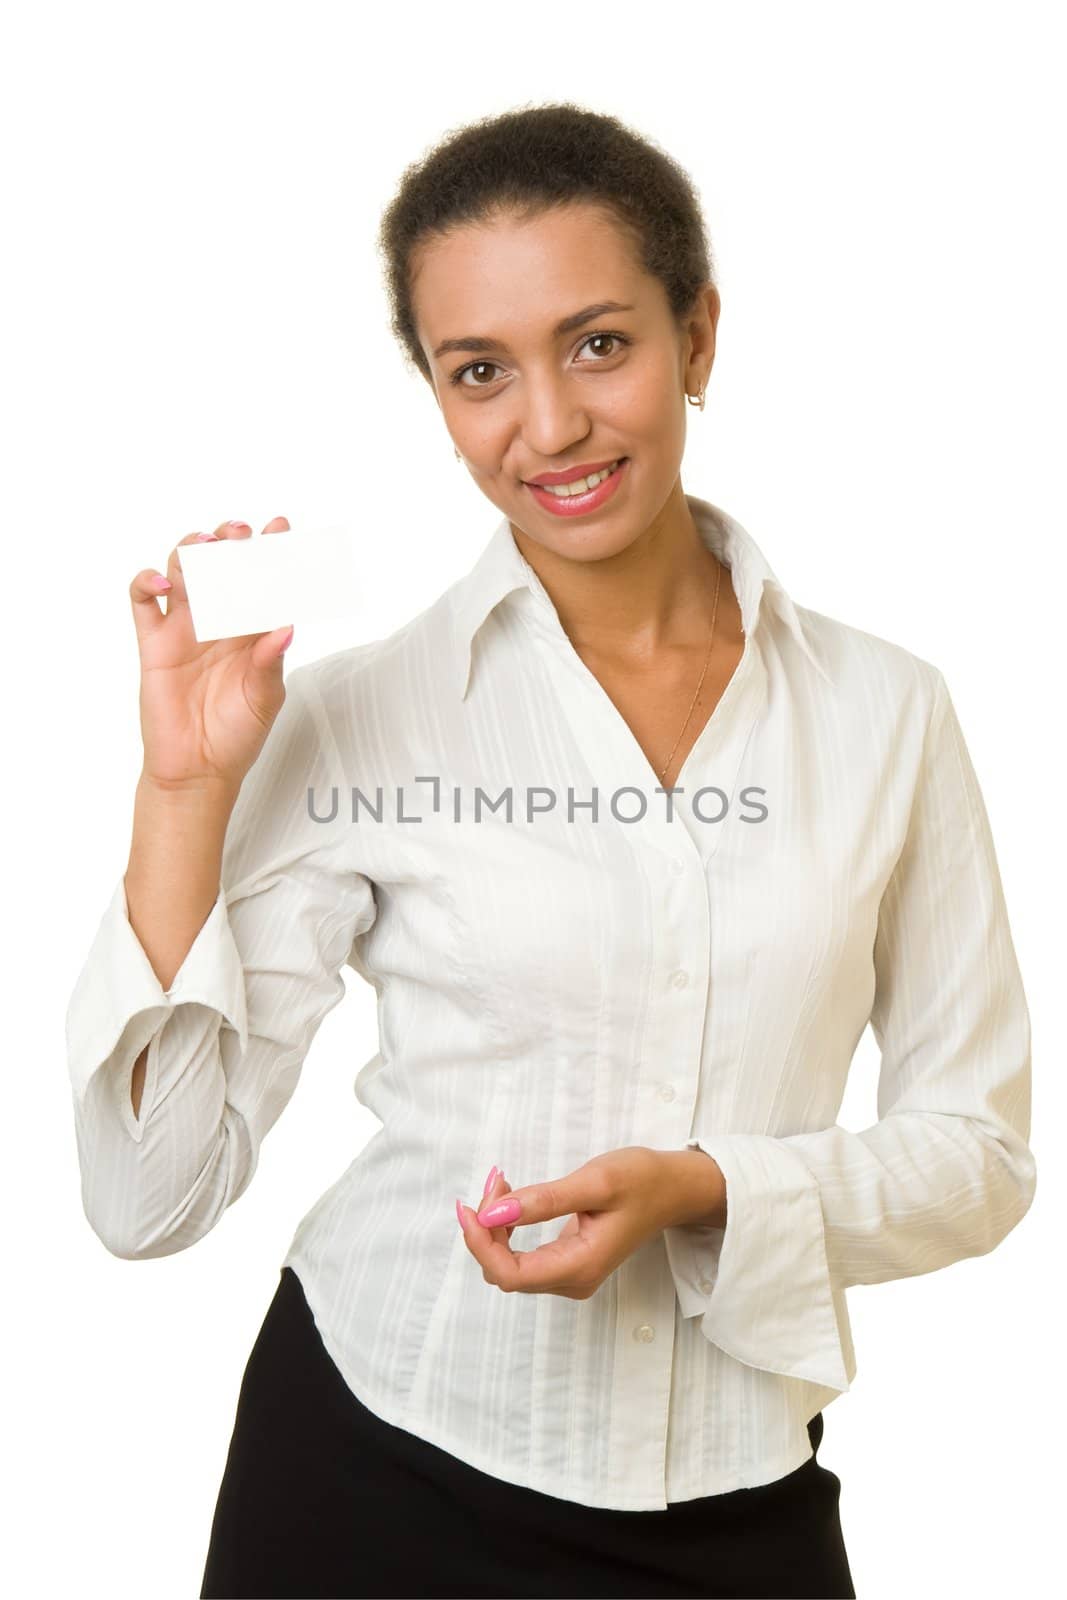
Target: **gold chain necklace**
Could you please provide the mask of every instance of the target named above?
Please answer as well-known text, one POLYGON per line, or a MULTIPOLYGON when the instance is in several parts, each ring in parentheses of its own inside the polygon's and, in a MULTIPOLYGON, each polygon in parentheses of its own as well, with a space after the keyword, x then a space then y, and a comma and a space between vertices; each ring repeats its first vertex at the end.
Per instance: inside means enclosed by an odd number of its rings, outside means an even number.
POLYGON ((710 634, 709 637, 707 655, 698 685, 685 720, 669 756, 660 773, 661 781, 663 780, 696 704, 706 673, 713 642, 718 601, 722 570, 722 563, 717 563, 717 575, 710 634))

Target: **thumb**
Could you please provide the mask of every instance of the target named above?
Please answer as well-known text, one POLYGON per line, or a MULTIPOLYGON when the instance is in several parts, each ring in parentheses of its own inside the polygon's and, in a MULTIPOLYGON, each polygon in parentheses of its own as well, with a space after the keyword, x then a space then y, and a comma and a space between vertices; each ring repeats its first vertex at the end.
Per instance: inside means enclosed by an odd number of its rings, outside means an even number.
POLYGON ((291 643, 295 629, 293 625, 264 632, 257 638, 250 651, 251 664, 257 672, 276 675, 280 681, 282 674, 282 664, 284 653, 291 643))
POLYGON ((554 1181, 513 1189, 506 1197, 486 1205, 477 1212, 477 1220, 483 1225, 489 1227, 537 1223, 589 1209, 594 1198, 588 1185, 583 1182, 580 1172, 554 1181))
POLYGON ((244 674, 244 695, 249 706, 263 724, 266 736, 279 714, 287 698, 284 670, 284 652, 292 638, 293 627, 272 630, 257 636, 247 656, 244 674))

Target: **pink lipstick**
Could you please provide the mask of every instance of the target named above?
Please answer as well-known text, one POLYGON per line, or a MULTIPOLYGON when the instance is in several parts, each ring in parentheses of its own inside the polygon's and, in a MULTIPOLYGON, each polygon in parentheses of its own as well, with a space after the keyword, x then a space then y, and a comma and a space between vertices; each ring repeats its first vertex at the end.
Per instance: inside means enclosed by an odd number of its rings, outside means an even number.
POLYGON ((551 490, 529 481, 525 485, 540 506, 555 515, 564 517, 577 516, 600 509, 615 493, 628 467, 630 458, 623 456, 609 476, 593 488, 583 493, 564 496, 554 494, 551 490))

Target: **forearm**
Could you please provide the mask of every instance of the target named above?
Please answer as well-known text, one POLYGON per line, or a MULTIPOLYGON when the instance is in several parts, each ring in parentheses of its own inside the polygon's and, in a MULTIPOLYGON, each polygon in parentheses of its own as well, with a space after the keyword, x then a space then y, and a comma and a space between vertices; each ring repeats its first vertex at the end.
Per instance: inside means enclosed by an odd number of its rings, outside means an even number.
MULTIPOLYGON (((132 841, 124 882, 130 924, 163 987, 168 990, 217 899, 226 829, 238 792, 209 782, 197 789, 176 791, 160 790, 142 776, 136 792, 132 841)), ((149 1051, 147 1045, 135 1063, 131 1081, 131 1099, 134 1116, 139 1117, 149 1051)))
POLYGON ((238 790, 211 783, 194 790, 162 791, 142 777, 137 786, 131 847, 124 882, 130 923, 164 989, 168 990, 218 897, 223 849, 227 827, 238 790))
POLYGON ((725 1179, 717 1163, 700 1149, 675 1151, 658 1151, 663 1171, 662 1182, 666 1220, 664 1226, 696 1224, 726 1228, 727 1200, 725 1179))

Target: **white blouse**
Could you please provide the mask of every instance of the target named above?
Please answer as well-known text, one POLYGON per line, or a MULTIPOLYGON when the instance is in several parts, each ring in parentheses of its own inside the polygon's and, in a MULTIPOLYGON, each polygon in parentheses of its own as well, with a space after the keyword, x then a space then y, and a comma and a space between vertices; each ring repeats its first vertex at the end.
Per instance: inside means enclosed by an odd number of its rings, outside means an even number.
MULTIPOLYGON (((571 645, 548 595, 502 518, 473 569, 397 632, 289 671, 286 701, 229 819, 219 897, 167 992, 130 926, 120 877, 68 1006, 67 1035, 85 1215, 109 1251, 126 1258, 160 1257, 193 1246, 247 1189, 264 1138, 291 1098, 320 1021, 344 997, 343 965, 376 989, 380 1048, 358 1071, 353 1090, 382 1126, 301 1221, 283 1260, 298 1274, 325 1346, 355 1395, 377 1415, 503 1480, 591 1506, 640 1510, 778 1480, 811 1456, 806 1421, 849 1388, 856 1369, 845 1290, 929 1272, 992 1250, 1028 1211, 1037 1181, 1030 1148, 1030 1026, 986 811, 941 672, 898 645, 792 603, 750 535, 718 507, 687 496, 700 535, 730 569, 746 635, 742 659, 668 796, 621 714, 571 645), (727 1228, 681 1225, 654 1236, 584 1301, 487 1285, 456 1223, 455 1196, 476 1203, 493 1162, 515 1188, 566 1174, 599 1153, 629 1145, 706 1150, 727 1179, 727 1228), (881 1052, 877 1123, 858 1133, 836 1123, 854 1050, 869 1021, 881 1052), (150 1043, 140 1119, 129 1100, 132 1065, 150 1043)), ((511 1247, 532 1250, 560 1232, 562 1221, 517 1227, 511 1247)))

